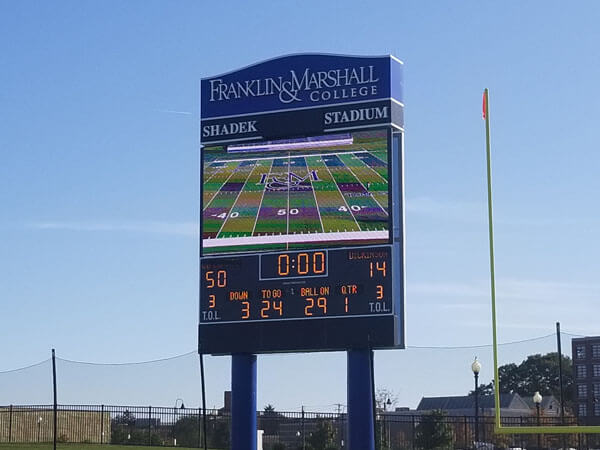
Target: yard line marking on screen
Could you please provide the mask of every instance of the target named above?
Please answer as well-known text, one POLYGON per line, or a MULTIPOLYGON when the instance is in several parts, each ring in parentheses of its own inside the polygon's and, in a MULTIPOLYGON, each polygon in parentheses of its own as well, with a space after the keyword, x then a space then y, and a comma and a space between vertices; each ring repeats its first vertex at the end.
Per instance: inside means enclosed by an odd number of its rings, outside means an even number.
MULTIPOLYGON (((385 184, 388 184, 388 180, 387 180, 381 176, 378 172, 373 169, 372 167, 365 163, 365 161, 360 158, 356 159, 360 160, 363 165, 374 173, 380 178, 382 179, 385 184)), ((381 159, 376 157, 373 153, 374 152, 369 152, 371 156, 372 156, 382 162, 383 164, 388 165, 387 162, 382 161, 381 159)), ((362 152, 356 152, 359 153, 364 153, 362 152)))
MULTIPOLYGON (((290 159, 289 154, 288 152, 287 169, 287 180, 288 178, 287 185, 287 196, 286 217, 286 235, 289 235, 290 210, 290 159)), ((286 243, 286 250, 289 250, 289 239, 286 243)))
POLYGON ((343 228, 343 231, 352 230, 360 231, 360 228, 352 215, 345 206, 345 202, 343 197, 339 190, 335 189, 330 190, 326 189, 321 189, 321 187, 334 186, 336 182, 334 178, 327 169, 322 157, 316 156, 305 157, 310 170, 317 170, 321 172, 321 177, 317 184, 313 183, 318 206, 323 214, 321 215, 323 222, 324 231, 332 232, 339 231, 343 228), (341 208, 346 211, 340 211, 341 208))
MULTIPOLYGON (((257 224, 265 194, 267 184, 266 182, 263 188, 263 189, 260 203, 258 207, 251 235, 253 236, 256 228, 256 224, 257 224)), ((270 165, 268 174, 266 179, 268 179, 272 171, 274 160, 270 165)))
MULTIPOLYGON (((357 158, 363 165, 365 167, 369 170, 371 171, 378 177, 382 180, 385 185, 388 185, 388 180, 385 178, 378 172, 372 167, 365 162, 362 158, 357 158)), ((374 155, 374 152, 370 152, 370 155, 382 162, 388 168, 390 167, 389 163, 378 158, 374 155)), ((385 198, 387 198, 388 202, 388 208, 390 208, 391 207, 389 199, 389 192, 385 191, 385 198)), ((375 199, 375 194, 373 194, 373 198, 375 199)))
MULTIPOLYGON (((216 196, 221 190, 221 189, 235 173, 235 169, 234 171, 233 169, 231 173, 227 178, 221 185, 221 186, 214 194, 207 203, 206 205, 207 206, 203 208, 203 212, 208 208, 216 196)), ((235 167, 239 167, 239 165, 235 167)))
MULTIPOLYGON (((203 183, 205 183, 209 181, 215 176, 220 173, 219 169, 221 168, 219 167, 218 166, 211 175, 203 180, 203 183)), ((212 167, 214 164, 221 163, 220 161, 213 161, 208 165, 208 169, 213 168, 215 167, 212 167)))
MULTIPOLYGON (((223 167, 217 167, 207 179, 206 177, 203 181, 203 184, 205 184, 210 181, 210 180, 222 172, 221 171, 220 169, 223 167)), ((210 169, 212 167, 210 166, 215 163, 211 163, 209 166, 210 169)))
POLYGON ((255 169, 258 167, 255 163, 252 167, 248 172, 248 174, 245 179, 243 186, 240 189, 231 207, 227 212, 227 213, 226 217, 218 231, 215 238, 218 238, 219 235, 223 229, 226 223, 230 218, 231 212, 234 208, 243 190, 255 169))
POLYGON ((322 221, 320 208, 316 198, 315 189, 313 183, 312 177, 310 175, 310 169, 305 157, 301 157, 304 159, 306 168, 307 168, 307 172, 309 175, 309 180, 311 184, 311 190, 315 203, 317 212, 321 226, 321 228, 325 233, 326 231, 324 225, 322 221))
POLYGON ((360 231, 363 231, 360 225, 354 216, 353 212, 352 214, 352 209, 347 202, 343 194, 340 189, 338 184, 335 178, 331 172, 328 165, 327 165, 324 160, 322 164, 323 164, 329 173, 331 178, 344 202, 349 211, 352 218, 360 231))
MULTIPOLYGON (((340 157, 336 155, 335 158, 329 158, 327 161, 334 164, 333 167, 338 177, 351 176, 357 184, 363 185, 362 183, 350 169, 350 168, 340 157), (342 165, 337 165, 338 161, 342 165)), ((353 203, 350 207, 350 212, 356 221, 356 214, 368 205, 361 204, 364 202, 353 198, 348 193, 348 204, 353 203), (353 209, 353 207, 358 207, 358 210, 353 209)), ((377 206, 375 208, 379 207, 386 216, 389 216, 385 209, 381 208, 381 206, 377 201, 377 206)), ((366 230, 370 231, 369 224, 365 224, 366 230)), ((366 193, 370 192, 362 185, 366 193)), ((359 224, 361 230, 365 229, 359 224)), ((328 168, 330 167, 327 163, 328 168)))
POLYGON ((382 159, 376 156, 372 153, 371 152, 371 156, 372 156, 376 159, 380 161, 382 164, 387 165, 387 162, 382 160, 382 159))
MULTIPOLYGON (((388 184, 388 180, 385 178, 370 165, 363 160, 362 158, 357 158, 360 159, 363 164, 370 169, 381 178, 384 182, 384 183, 388 184)), ((373 152, 367 152, 369 156, 373 157, 375 159, 383 164, 386 168, 390 166, 389 165, 388 160, 384 161, 373 154, 373 152)))
MULTIPOLYGON (((202 212, 206 211, 206 207, 207 209, 220 191, 221 193, 221 188, 226 184, 233 175, 235 173, 235 169, 233 169, 230 174, 227 178, 215 192, 208 202, 206 202, 206 206, 202 209, 202 212)), ((238 165, 235 167, 239 167, 239 163, 238 165)))
POLYGON ((360 178, 356 175, 349 165, 346 165, 347 168, 353 175, 357 180, 363 187, 365 191, 371 194, 370 198, 372 198, 382 210, 386 216, 390 216, 386 210, 379 202, 363 183, 360 178))

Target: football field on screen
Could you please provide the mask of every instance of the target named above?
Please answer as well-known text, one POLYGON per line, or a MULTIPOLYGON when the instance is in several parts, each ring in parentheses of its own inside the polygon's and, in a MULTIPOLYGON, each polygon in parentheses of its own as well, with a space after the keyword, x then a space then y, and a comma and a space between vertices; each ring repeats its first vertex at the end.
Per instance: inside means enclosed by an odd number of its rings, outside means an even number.
POLYGON ((202 228, 203 250, 204 254, 219 254, 233 252, 299 249, 311 247, 326 247, 343 245, 389 243, 388 139, 386 133, 377 131, 351 136, 352 144, 281 151, 273 151, 241 154, 215 153, 215 159, 204 161, 202 210, 202 228))

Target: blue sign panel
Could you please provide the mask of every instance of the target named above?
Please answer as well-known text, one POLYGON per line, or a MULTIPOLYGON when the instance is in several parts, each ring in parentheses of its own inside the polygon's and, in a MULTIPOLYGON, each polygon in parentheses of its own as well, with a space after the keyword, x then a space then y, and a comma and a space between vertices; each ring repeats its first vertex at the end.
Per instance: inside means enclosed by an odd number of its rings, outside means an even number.
POLYGON ((391 125, 401 130, 403 126, 402 63, 392 56, 364 57, 311 54, 302 54, 281 57, 252 65, 236 71, 203 79, 201 83, 201 135, 203 143, 222 143, 244 140, 270 139, 297 135, 362 128, 366 126, 391 125), (273 113, 278 113, 275 124, 273 113))

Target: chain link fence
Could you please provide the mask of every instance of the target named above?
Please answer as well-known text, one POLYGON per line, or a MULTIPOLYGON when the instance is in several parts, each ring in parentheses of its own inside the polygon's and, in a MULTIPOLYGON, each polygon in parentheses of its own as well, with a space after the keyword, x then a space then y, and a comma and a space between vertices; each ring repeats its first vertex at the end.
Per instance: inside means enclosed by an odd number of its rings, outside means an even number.
MULTIPOLYGON (((59 443, 82 443, 200 448, 203 441, 204 417, 201 410, 181 407, 126 406, 104 405, 59 405, 57 413, 57 439, 59 443)), ((494 435, 494 421, 492 416, 479 416, 477 428, 474 416, 439 416, 434 423, 434 429, 429 428, 424 419, 429 414, 411 414, 400 412, 378 412, 376 423, 376 448, 380 450, 402 450, 426 448, 429 434, 445 435, 447 439, 442 447, 450 449, 472 449, 476 440, 476 427, 480 444, 487 448, 558 449, 566 445, 570 448, 583 449, 598 448, 600 443, 594 435, 494 435)), ((347 416, 343 413, 293 412, 263 411, 256 414, 264 450, 302 449, 306 450, 343 449, 347 441, 347 416)), ((0 443, 37 443, 52 442, 52 427, 53 409, 51 405, 11 405, 0 408, 0 443)), ((210 449, 229 449, 231 417, 228 411, 212 409, 206 411, 207 444, 210 449)), ((537 425, 537 417, 531 416, 503 418, 503 425, 510 426, 537 425)), ((560 417, 542 417, 541 425, 560 425, 560 417)), ((566 417, 566 425, 574 425, 577 421, 572 417, 566 417)))

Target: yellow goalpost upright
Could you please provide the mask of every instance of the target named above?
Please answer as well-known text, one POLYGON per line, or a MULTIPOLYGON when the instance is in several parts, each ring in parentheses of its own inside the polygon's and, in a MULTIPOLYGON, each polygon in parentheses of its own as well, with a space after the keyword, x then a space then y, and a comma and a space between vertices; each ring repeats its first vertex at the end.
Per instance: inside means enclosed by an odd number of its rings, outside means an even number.
POLYGON ((490 271, 491 301, 492 325, 494 383, 494 397, 495 413, 494 432, 500 434, 600 434, 600 426, 563 425, 553 426, 503 426, 501 422, 500 409, 500 388, 498 366, 498 353, 496 311, 495 278, 493 229, 492 196, 491 165, 490 130, 489 103, 489 90, 486 88, 483 95, 483 116, 485 120, 486 136, 487 183, 489 239, 490 271))

